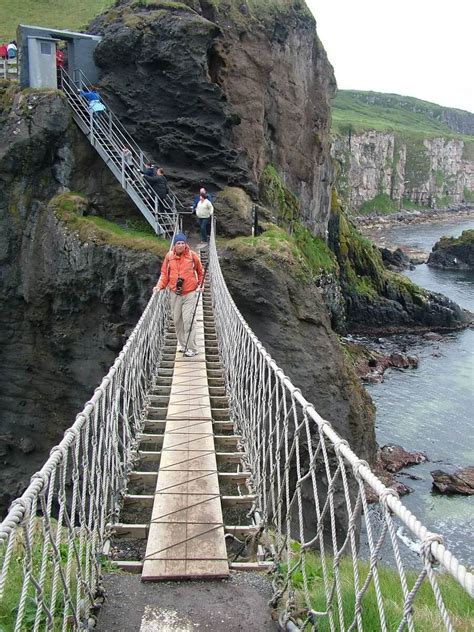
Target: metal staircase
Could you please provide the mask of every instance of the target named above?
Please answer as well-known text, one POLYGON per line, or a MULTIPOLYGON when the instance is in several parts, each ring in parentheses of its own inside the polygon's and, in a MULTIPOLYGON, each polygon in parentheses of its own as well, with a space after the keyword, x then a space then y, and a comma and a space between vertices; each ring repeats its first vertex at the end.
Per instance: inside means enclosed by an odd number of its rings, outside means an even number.
POLYGON ((158 235, 172 236, 179 213, 188 212, 172 191, 164 198, 159 198, 142 174, 147 157, 105 102, 106 110, 95 114, 91 111, 87 100, 79 95, 80 91, 93 89, 81 70, 75 70, 72 77, 63 70, 61 77, 61 87, 72 109, 74 119, 134 203, 158 235))

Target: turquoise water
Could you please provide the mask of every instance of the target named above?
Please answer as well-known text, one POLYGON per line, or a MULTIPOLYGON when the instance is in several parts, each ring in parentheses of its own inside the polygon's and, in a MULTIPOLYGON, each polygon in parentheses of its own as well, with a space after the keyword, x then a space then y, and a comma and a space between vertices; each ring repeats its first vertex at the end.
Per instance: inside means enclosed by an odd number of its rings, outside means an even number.
MULTIPOLYGON (((461 466, 474 465, 474 329, 444 335, 440 341, 429 342, 412 339, 407 348, 407 353, 420 357, 419 369, 386 371, 384 383, 367 387, 377 407, 376 429, 378 444, 397 443, 408 449, 421 450, 427 454, 429 462, 407 468, 399 474, 400 480, 413 489, 413 493, 403 498, 404 504, 431 530, 444 535, 446 546, 464 563, 474 567, 474 496, 444 496, 433 491, 430 470, 440 469, 450 472, 461 466), (406 475, 415 475, 420 480, 412 480, 406 475)), ((428 289, 444 294, 465 308, 474 312, 474 271, 447 271, 431 269, 424 264, 405 274, 416 283, 428 289)), ((469 221, 410 226, 389 229, 391 243, 404 244, 427 251, 443 235, 458 235, 467 228, 474 228, 473 220, 469 221)))

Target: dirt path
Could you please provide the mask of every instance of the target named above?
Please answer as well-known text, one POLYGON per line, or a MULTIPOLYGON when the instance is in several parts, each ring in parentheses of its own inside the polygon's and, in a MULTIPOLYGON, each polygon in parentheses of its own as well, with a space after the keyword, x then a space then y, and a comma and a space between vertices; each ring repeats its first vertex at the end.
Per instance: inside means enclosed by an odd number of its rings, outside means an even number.
POLYGON ((216 632, 241 632, 251 630, 262 632, 274 632, 279 629, 277 622, 272 619, 272 613, 268 602, 272 595, 272 588, 269 578, 261 574, 253 573, 232 573, 228 580, 203 582, 170 582, 142 583, 139 575, 121 574, 109 574, 105 576, 105 585, 107 596, 99 614, 96 630, 102 632, 194 632, 194 630, 216 632))

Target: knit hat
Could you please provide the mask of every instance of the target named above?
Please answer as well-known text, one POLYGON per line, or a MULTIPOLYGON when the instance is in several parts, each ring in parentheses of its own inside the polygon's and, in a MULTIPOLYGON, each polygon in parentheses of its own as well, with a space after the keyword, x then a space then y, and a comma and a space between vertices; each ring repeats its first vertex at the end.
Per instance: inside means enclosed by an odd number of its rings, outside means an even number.
POLYGON ((173 241, 173 245, 174 245, 178 242, 185 242, 187 241, 186 236, 182 233, 177 233, 174 238, 173 241))

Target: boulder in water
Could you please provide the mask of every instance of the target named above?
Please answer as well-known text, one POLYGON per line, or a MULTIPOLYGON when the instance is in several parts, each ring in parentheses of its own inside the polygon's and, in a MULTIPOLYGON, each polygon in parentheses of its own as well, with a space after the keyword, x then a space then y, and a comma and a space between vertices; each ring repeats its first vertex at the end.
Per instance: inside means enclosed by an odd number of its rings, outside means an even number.
POLYGON ((447 494, 455 494, 474 495, 474 466, 469 466, 467 467, 461 468, 452 474, 447 473, 441 470, 435 470, 430 473, 433 479, 433 485, 439 492, 447 494))

